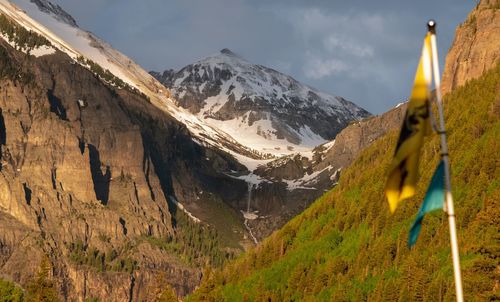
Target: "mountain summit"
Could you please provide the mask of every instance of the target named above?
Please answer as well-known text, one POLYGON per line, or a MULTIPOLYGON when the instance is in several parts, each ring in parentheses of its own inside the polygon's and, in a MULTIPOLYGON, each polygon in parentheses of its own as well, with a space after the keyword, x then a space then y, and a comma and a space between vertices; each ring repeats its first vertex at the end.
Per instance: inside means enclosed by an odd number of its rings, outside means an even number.
POLYGON ((74 18, 65 11, 58 5, 50 2, 46 0, 31 0, 32 3, 36 4, 40 11, 51 15, 56 18, 56 19, 65 23, 73 27, 78 27, 78 26, 74 18))
POLYGON ((187 109, 209 124, 226 132, 243 145, 265 154, 281 155, 310 148, 334 138, 339 131, 346 127, 349 122, 369 116, 368 112, 343 98, 324 93, 301 83, 293 78, 268 67, 251 63, 225 47, 218 53, 186 66, 178 71, 167 70, 163 74, 152 72, 153 75, 169 88, 180 106, 187 109))
POLYGON ((230 50, 231 49, 225 48, 221 50, 220 53, 223 54, 231 56, 238 56, 230 50))

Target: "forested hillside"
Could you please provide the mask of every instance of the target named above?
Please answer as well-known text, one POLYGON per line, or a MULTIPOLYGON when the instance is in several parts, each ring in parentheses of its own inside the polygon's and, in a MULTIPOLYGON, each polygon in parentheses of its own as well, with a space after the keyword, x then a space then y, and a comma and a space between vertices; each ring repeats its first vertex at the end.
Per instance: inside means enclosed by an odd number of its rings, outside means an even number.
MULTIPOLYGON (((455 298, 447 218, 443 211, 437 211, 425 217, 420 237, 412 250, 407 247, 408 233, 439 159, 439 140, 436 134, 426 140, 421 159, 420 172, 421 176, 416 196, 406 201, 391 216, 383 191, 398 132, 394 131, 369 146, 341 176, 339 185, 319 199, 307 210, 295 218, 253 250, 226 266, 223 271, 206 272, 201 286, 188 300, 193 301, 435 301, 451 301, 455 298)), ((499 282, 500 171, 500 65, 479 78, 445 96, 445 112, 448 134, 459 243, 465 296, 465 301, 491 301, 500 299, 499 282)))

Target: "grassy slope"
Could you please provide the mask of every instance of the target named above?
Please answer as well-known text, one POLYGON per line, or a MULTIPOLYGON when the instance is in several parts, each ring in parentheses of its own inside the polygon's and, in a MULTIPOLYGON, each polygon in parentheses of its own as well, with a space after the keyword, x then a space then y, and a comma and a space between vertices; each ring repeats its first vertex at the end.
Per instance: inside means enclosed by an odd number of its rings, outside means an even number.
MULTIPOLYGON (((189 299, 193 301, 373 301, 452 301, 454 292, 447 220, 444 212, 436 211, 425 218, 421 235, 414 249, 409 250, 406 243, 409 230, 439 157, 439 142, 436 134, 427 139, 421 159, 421 179, 417 195, 400 206, 395 214, 391 215, 383 194, 387 171, 393 152, 398 133, 395 131, 373 143, 342 175, 339 185, 319 199, 307 210, 292 220, 255 249, 227 265, 223 271, 207 274, 201 286, 189 299)), ((498 289, 493 286, 499 281, 500 173, 500 64, 484 76, 447 95, 445 111, 451 160, 452 174, 465 296, 467 301, 480 301, 499 298, 498 289)))

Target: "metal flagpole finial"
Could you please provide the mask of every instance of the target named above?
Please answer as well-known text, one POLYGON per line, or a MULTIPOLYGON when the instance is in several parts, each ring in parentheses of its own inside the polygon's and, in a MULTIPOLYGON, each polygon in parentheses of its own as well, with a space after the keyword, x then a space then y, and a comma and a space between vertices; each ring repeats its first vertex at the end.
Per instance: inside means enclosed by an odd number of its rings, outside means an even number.
POLYGON ((427 23, 428 31, 432 33, 433 34, 437 33, 436 32, 436 25, 437 25, 435 21, 432 19, 430 19, 427 23))

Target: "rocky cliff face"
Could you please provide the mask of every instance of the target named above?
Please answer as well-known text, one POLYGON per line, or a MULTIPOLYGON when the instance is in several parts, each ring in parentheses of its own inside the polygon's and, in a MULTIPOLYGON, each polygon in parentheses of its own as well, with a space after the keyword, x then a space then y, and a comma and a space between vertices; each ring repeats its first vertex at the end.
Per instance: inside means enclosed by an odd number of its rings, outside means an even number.
POLYGON ((182 203, 203 205, 207 198, 198 195, 201 190, 228 204, 234 204, 246 195, 246 187, 243 182, 226 176, 219 171, 243 169, 234 160, 216 150, 209 150, 193 142, 186 127, 151 105, 143 95, 106 85, 96 76, 59 51, 37 58, 15 50, 1 39, 0 42, 0 273, 25 286, 36 272, 41 259, 48 256, 63 300, 73 301, 94 297, 106 301, 146 301, 155 290, 170 284, 180 296, 190 292, 200 280, 200 270, 158 244, 176 236, 169 202, 171 198, 182 203), (220 190, 221 183, 231 187, 231 193, 220 190))
POLYGON ((443 94, 448 93, 456 87, 462 85, 471 79, 477 78, 497 63, 500 57, 500 2, 497 0, 483 0, 478 3, 476 8, 470 13, 468 17, 456 30, 455 38, 446 59, 445 69, 443 74, 442 89, 443 94))

